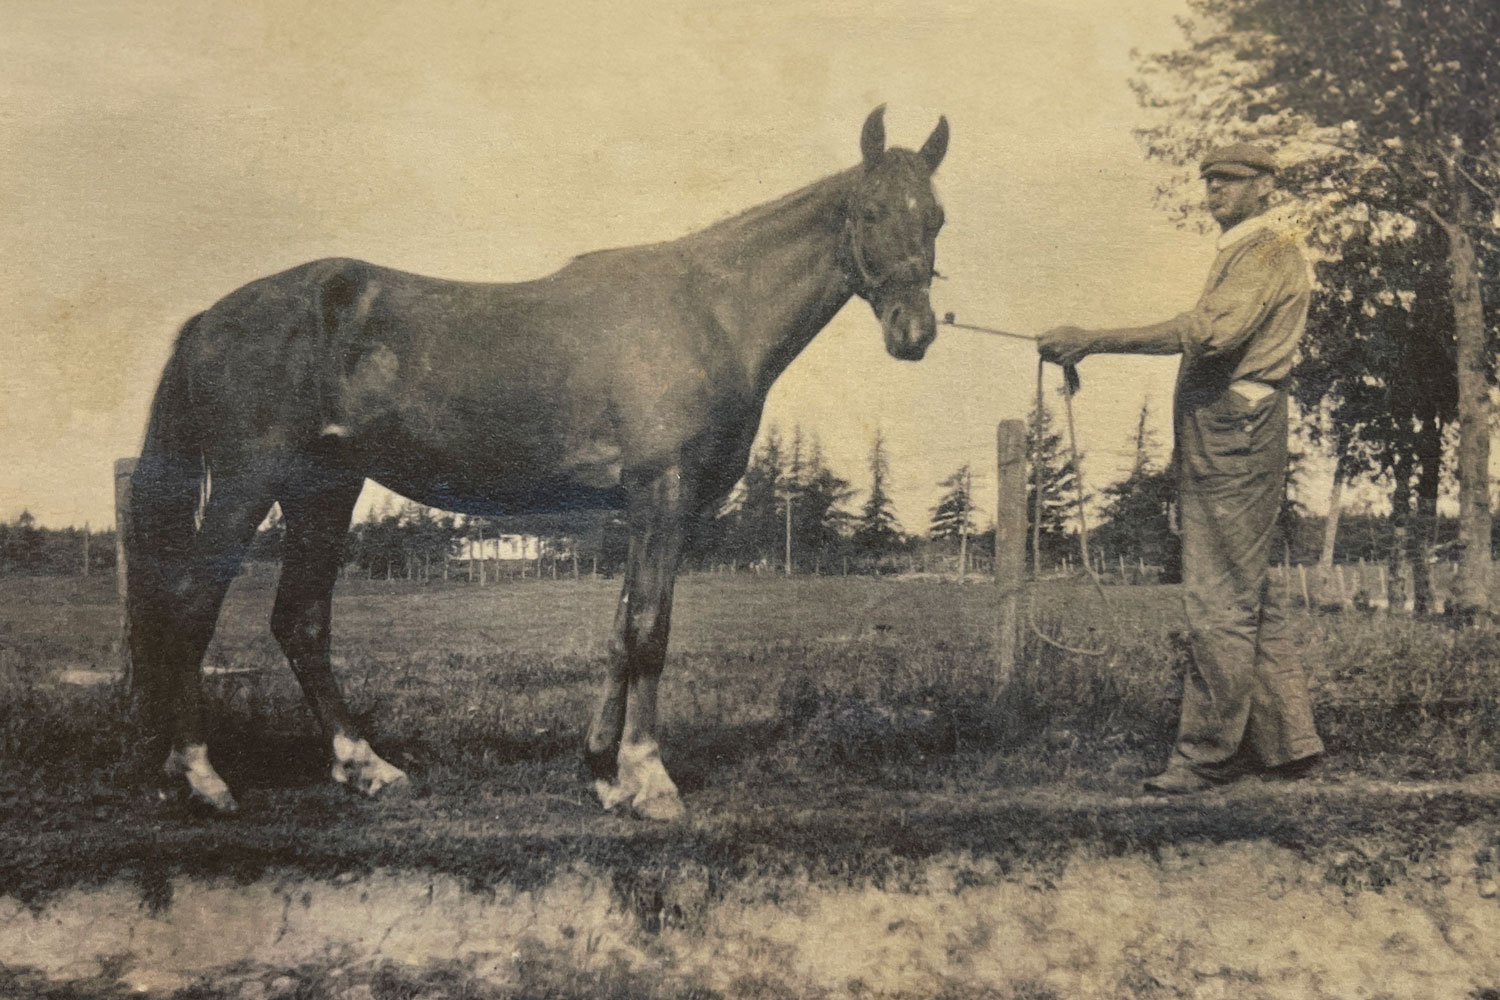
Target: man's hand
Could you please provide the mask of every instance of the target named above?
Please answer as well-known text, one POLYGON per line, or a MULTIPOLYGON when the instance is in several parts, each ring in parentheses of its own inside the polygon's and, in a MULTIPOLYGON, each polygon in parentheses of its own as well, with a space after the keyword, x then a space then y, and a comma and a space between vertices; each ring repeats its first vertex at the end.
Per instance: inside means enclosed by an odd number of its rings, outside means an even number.
POLYGON ((1074 365, 1089 353, 1090 332, 1077 326, 1059 326, 1044 332, 1038 339, 1038 350, 1043 360, 1066 366, 1074 365))

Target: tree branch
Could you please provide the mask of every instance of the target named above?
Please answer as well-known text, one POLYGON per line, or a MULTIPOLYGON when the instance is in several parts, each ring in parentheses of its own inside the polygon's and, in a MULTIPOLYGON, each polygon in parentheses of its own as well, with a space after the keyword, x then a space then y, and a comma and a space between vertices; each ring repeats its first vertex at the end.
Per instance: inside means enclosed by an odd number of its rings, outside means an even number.
POLYGON ((1444 232, 1450 239, 1461 233, 1459 227, 1439 213, 1427 199, 1412 200, 1411 203, 1425 212, 1444 232))
POLYGON ((1487 198, 1493 203, 1500 201, 1496 194, 1475 177, 1455 159, 1451 163, 1454 169, 1474 187, 1479 193, 1487 198))

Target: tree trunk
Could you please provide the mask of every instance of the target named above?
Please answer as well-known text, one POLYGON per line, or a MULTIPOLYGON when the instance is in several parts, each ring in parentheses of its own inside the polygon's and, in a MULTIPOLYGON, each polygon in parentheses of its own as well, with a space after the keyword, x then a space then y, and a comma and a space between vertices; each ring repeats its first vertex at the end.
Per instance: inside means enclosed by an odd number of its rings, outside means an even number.
POLYGON ((1320 559, 1320 565, 1325 573, 1333 565, 1337 532, 1341 514, 1341 507, 1344 478, 1341 463, 1343 448, 1341 445, 1335 457, 1335 467, 1328 505, 1328 510, 1320 559))
POLYGON ((1478 264, 1472 242, 1462 225, 1470 216, 1469 194, 1460 181, 1455 184, 1457 224, 1448 226, 1448 260, 1450 271, 1450 297, 1454 312, 1457 353, 1459 436, 1457 460, 1459 485, 1459 538, 1463 546, 1455 602, 1467 611, 1487 611, 1490 604, 1491 539, 1492 519, 1488 498, 1489 412, 1485 326, 1481 299, 1478 264))
POLYGON ((1434 416, 1424 421, 1417 442, 1417 457, 1420 469, 1417 484, 1415 512, 1410 525, 1407 542, 1409 557, 1413 570, 1413 609, 1421 614, 1433 608, 1433 584, 1429 559, 1436 522, 1436 509, 1439 489, 1442 449, 1442 426, 1434 416))
POLYGON ((1391 610, 1404 609, 1408 598, 1407 583, 1409 572, 1407 536, 1409 528, 1411 500, 1410 480, 1412 457, 1408 451, 1398 457, 1393 472, 1394 483, 1391 500, 1391 519, 1393 538, 1387 557, 1390 570, 1388 600, 1391 610))

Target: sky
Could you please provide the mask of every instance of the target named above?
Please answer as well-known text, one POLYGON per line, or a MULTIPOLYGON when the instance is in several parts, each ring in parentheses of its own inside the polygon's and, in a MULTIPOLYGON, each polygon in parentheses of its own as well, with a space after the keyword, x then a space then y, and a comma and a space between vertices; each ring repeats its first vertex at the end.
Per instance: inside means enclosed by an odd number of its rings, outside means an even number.
MULTIPOLYGON (((1145 121, 1128 88, 1132 51, 1174 48, 1183 0, 1076 0, 894 4, 841 0, 760 3, 382 2, 0 1, 0 344, 0 519, 30 510, 42 525, 109 525, 113 516, 112 462, 138 449, 151 396, 177 327, 243 283, 306 260, 338 254, 452 279, 505 281, 542 276, 587 250, 673 239, 858 163, 860 125, 883 102, 889 143, 916 149, 945 114, 953 137, 934 184, 947 212, 932 298, 938 315, 1032 334, 1057 324, 1126 325, 1164 318, 1192 305, 1214 251, 1209 234, 1175 228, 1151 199, 1167 168, 1146 162, 1131 132, 1145 121)), ((841 475, 866 488, 869 445, 877 428, 886 436, 896 512, 907 531, 925 530, 946 476, 970 463, 980 511, 993 510, 996 422, 1026 416, 1034 397, 1036 362, 1031 346, 944 327, 921 363, 891 360, 868 305, 853 299, 772 389, 762 430, 800 427, 841 475)), ((1077 412, 1086 479, 1097 488, 1124 473, 1142 403, 1165 456, 1175 360, 1113 357, 1085 360, 1077 412)))

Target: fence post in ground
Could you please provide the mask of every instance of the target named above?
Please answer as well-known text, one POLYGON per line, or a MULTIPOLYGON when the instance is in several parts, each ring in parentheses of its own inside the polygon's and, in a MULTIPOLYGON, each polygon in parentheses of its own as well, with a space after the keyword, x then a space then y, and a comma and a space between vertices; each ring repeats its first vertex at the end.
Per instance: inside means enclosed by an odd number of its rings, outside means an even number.
POLYGON ((127 690, 134 691, 130 652, 129 618, 124 605, 127 593, 128 567, 126 549, 126 540, 130 526, 131 480, 138 463, 137 457, 116 459, 114 466, 116 561, 116 575, 117 593, 120 599, 120 657, 122 662, 127 690))
POLYGON ((1305 610, 1311 616, 1313 609, 1308 586, 1306 570, 1304 565, 1299 564, 1297 568, 1305 610))
POLYGON ((1005 420, 997 426, 997 497, 994 572, 1000 596, 996 627, 997 680, 1003 685, 1008 684, 1014 672, 1018 646, 1018 594, 1025 572, 1026 508, 1026 474, 1025 423, 1019 420, 1005 420))
POLYGON ((129 507, 131 495, 131 478, 136 468, 138 459, 134 458, 120 458, 114 462, 116 558, 117 593, 123 601, 126 594, 127 572, 128 568, 125 547, 125 541, 129 528, 129 507))

